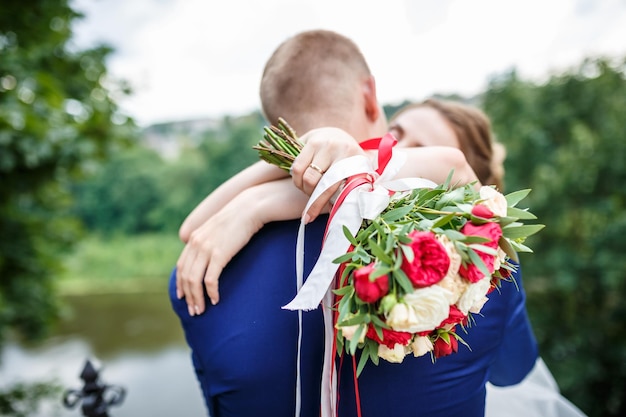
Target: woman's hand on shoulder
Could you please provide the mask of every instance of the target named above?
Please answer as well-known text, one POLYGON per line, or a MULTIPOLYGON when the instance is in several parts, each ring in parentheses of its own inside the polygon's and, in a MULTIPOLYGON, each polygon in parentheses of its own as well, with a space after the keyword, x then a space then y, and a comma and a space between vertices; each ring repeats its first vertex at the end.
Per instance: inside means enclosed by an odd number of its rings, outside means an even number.
MULTIPOLYGON (((306 194, 311 195, 324 174, 332 164, 342 159, 357 155, 365 155, 358 142, 350 135, 342 129, 329 127, 310 130, 300 138, 305 144, 301 152, 292 164, 291 173, 294 185, 306 194)), ((307 214, 309 221, 314 219, 329 205, 329 201, 339 188, 342 183, 338 182, 324 193, 320 197, 316 202, 312 204, 307 214)))

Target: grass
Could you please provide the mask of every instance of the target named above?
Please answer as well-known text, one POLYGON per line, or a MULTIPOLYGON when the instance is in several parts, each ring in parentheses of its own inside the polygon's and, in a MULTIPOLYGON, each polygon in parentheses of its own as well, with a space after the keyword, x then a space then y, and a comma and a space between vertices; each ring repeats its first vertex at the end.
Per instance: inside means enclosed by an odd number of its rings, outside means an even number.
POLYGON ((148 291, 152 288, 162 290, 162 281, 167 279, 183 248, 182 244, 175 233, 162 234, 118 235, 107 237, 96 235, 90 235, 77 244, 75 250, 64 258, 65 270, 58 281, 58 287, 61 294, 79 294, 92 293, 148 291))

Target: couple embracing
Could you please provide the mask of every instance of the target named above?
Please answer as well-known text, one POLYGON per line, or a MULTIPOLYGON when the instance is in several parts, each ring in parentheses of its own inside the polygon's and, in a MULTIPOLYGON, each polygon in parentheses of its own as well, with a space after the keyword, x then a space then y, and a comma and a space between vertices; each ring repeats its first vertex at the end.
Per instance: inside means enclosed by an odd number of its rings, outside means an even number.
MULTIPOLYGON (((375 81, 361 52, 351 40, 331 31, 316 30, 301 33, 284 41, 267 61, 259 89, 264 113, 270 124, 282 117, 289 122, 307 143, 292 165, 291 176, 261 161, 231 178, 199 204, 181 226, 180 235, 186 246, 170 279, 170 297, 190 347, 194 367, 210 416, 316 416, 335 413, 339 416, 485 416, 486 385, 507 386, 518 384, 530 374, 538 359, 537 347, 525 309, 525 296, 519 271, 515 274, 516 285, 503 285, 501 291, 494 292, 464 339, 471 348, 460 347, 457 353, 432 362, 430 356, 409 357, 399 364, 382 361, 377 365, 367 364, 356 381, 352 361, 342 361, 336 370, 339 382, 337 407, 329 411, 320 405, 324 352, 324 322, 321 309, 301 313, 282 309, 297 293, 295 251, 299 225, 307 200, 326 170, 336 161, 364 152, 357 142, 384 135, 390 127, 408 157, 397 177, 424 177, 441 184, 453 171, 452 183, 499 184, 498 147, 492 142, 488 120, 478 111, 459 104, 432 101, 401 111, 389 126, 377 98, 375 81)), ((342 184, 336 183, 306 213, 304 276, 308 275, 321 251, 331 198, 342 184)))

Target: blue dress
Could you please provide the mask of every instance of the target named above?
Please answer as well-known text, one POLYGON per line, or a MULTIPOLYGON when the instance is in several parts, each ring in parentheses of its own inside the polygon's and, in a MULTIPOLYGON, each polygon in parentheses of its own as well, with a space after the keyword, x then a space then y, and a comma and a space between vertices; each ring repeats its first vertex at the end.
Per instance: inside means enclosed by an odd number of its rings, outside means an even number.
MULTIPOLYGON (((171 274, 169 292, 173 308, 179 317, 192 355, 193 365, 211 417, 234 417, 253 416, 290 417, 294 415, 298 325, 297 312, 280 309, 296 294, 294 256, 299 220, 267 224, 228 265, 220 277, 220 302, 214 307, 207 301, 207 311, 200 316, 190 317, 184 300, 177 300, 175 294, 175 270, 171 274)), ((470 346, 472 351, 460 344, 458 353, 439 359, 434 365, 428 355, 419 358, 407 357, 401 365, 381 361, 380 366, 368 365, 358 379, 363 417, 383 416, 476 417, 485 415, 485 384, 488 380, 497 385, 515 384, 523 379, 534 364, 537 357, 537 347, 524 307, 524 293, 518 276, 519 291, 512 283, 504 283, 501 293, 493 292, 483 310, 484 317, 478 317, 468 334, 460 333, 470 346)), ((321 309, 303 313, 303 335, 301 368, 302 382, 302 417, 318 417, 323 356, 323 322, 321 309)), ((356 416, 356 409, 351 358, 346 356, 339 371, 339 417, 356 416)), ((327 216, 323 216, 307 226, 305 249, 305 277, 312 268, 319 254, 327 216)))

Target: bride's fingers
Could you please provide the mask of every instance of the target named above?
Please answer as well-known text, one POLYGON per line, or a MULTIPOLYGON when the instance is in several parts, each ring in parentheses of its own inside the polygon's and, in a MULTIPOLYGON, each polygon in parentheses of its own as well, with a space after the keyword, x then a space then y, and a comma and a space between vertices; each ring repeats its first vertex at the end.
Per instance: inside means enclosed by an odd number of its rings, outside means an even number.
POLYGON ((207 293, 212 304, 215 305, 219 302, 219 277, 226 263, 222 263, 219 259, 212 258, 207 268, 204 278, 204 284, 207 293))
POLYGON ((183 284, 182 277, 183 269, 187 255, 188 250, 188 246, 185 246, 176 264, 176 295, 178 299, 182 299, 184 297, 183 284))
POLYGON ((303 184, 301 189, 308 195, 311 195, 324 174, 329 164, 322 162, 318 162, 316 163, 312 162, 304 172, 302 179, 303 184))
POLYGON ((290 172, 292 177, 293 183, 298 189, 303 190, 303 177, 308 169, 313 159, 315 153, 314 149, 310 146, 305 146, 302 150, 300 154, 296 157, 292 164, 290 172))
POLYGON ((341 185, 341 182, 338 182, 323 193, 320 196, 310 207, 306 214, 307 223, 311 222, 317 218, 325 209, 326 207, 330 206, 330 201, 341 185))
POLYGON ((204 288, 202 284, 207 266, 208 260, 201 254, 196 257, 190 270, 188 281, 189 281, 187 297, 188 304, 195 314, 200 314, 204 312, 205 308, 204 288))

